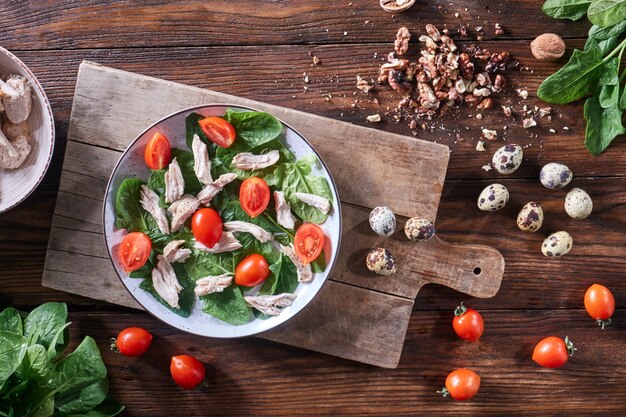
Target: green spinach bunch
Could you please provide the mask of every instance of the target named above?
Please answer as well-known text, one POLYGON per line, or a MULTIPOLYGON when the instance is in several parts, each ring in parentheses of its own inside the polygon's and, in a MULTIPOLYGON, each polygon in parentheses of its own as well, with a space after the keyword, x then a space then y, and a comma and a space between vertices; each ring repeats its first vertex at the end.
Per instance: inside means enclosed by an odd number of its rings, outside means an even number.
POLYGON ((15 308, 8 308, 0 313, 0 417, 80 417, 110 417, 118 414, 125 408, 108 398, 108 388, 107 371, 95 341, 87 336, 72 353, 63 355, 69 343, 69 337, 66 305, 59 303, 46 303, 36 308, 29 314, 20 313, 15 308))
POLYGON ((593 25, 589 31, 588 38, 583 50, 575 50, 568 63, 542 83, 538 91, 538 97, 544 101, 557 104, 569 103, 589 95, 584 106, 584 116, 587 122, 585 133, 585 145, 590 152, 595 155, 602 153, 617 136, 626 133, 621 117, 626 107, 626 89, 624 85, 626 70, 622 68, 622 57, 626 48, 626 40, 618 40, 626 28, 626 0, 547 0, 543 6, 543 11, 550 16, 561 19, 578 20, 586 14, 593 25))

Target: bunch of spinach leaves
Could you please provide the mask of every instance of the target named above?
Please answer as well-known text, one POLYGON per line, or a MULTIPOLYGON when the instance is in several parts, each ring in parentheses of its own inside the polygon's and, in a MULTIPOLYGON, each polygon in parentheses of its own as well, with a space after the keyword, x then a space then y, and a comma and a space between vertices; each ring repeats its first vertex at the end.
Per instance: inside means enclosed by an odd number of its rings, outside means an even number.
POLYGON ((74 351, 64 356, 64 352, 69 343, 69 337, 66 305, 59 303, 46 303, 36 308, 29 314, 20 313, 15 308, 8 308, 0 313, 0 417, 44 417, 48 416, 61 417, 106 417, 118 415, 125 408, 108 398, 108 388, 107 371, 95 341, 87 336, 74 351))
POLYGON ((537 93, 539 98, 544 101, 557 104, 569 103, 589 95, 584 106, 584 116, 587 122, 585 133, 585 145, 591 154, 598 155, 604 151, 617 136, 626 133, 622 120, 623 111, 626 110, 626 89, 623 82, 626 75, 626 69, 622 69, 621 61, 626 47, 626 40, 618 41, 626 27, 626 0, 546 0, 543 6, 543 12, 555 18, 577 20, 586 14, 593 25, 590 30, 583 51, 575 50, 568 63, 542 83, 537 93))

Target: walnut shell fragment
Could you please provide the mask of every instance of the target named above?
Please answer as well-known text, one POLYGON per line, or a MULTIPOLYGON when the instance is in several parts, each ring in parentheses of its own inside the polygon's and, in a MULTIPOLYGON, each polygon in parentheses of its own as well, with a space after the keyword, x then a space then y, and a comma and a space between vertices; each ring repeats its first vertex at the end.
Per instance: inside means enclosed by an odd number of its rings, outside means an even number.
POLYGON ((380 0, 380 4, 383 9, 388 12, 401 12, 407 10, 415 4, 415 0, 380 0))

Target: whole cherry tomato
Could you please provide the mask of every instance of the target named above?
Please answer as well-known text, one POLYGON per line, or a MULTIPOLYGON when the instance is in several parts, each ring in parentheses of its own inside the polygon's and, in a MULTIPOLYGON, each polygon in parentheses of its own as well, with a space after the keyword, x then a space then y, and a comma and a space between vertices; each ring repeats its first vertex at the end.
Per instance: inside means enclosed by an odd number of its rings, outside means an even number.
POLYGON ((615 302, 612 292, 606 287, 599 284, 594 284, 587 289, 584 298, 584 303, 587 313, 603 328, 607 325, 611 324, 611 316, 613 315, 615 308, 615 302))
POLYGON ((462 304, 456 308, 454 312, 455 317, 453 319, 453 327, 458 336, 465 340, 476 342, 479 340, 484 330, 484 323, 481 314, 473 309, 467 308, 462 304))
POLYGON ((549 368, 559 368, 563 366, 574 353, 576 349, 567 336, 566 336, 564 340, 559 337, 554 336, 550 336, 543 339, 535 346, 532 357, 532 360, 544 367, 549 368))
POLYGON ((192 232, 196 240, 210 248, 212 248, 221 238, 223 230, 222 229, 223 225, 219 214, 214 210, 210 208, 201 208, 194 213, 192 217, 191 224, 192 232))
POLYGON ((445 397, 450 397, 456 400, 462 401, 471 399, 479 391, 481 378, 477 373, 468 369, 458 369, 451 372, 447 377, 445 383, 445 387, 439 392, 445 397))
POLYGON ((202 383, 206 375, 206 370, 204 366, 200 361, 193 357, 188 355, 180 355, 172 357, 170 367, 171 374, 175 383, 185 389, 192 389, 202 383))
POLYGON ((259 254, 251 254, 238 263, 235 269, 235 283, 242 286, 249 287, 255 286, 265 281, 270 274, 269 264, 263 256, 259 254))
POLYGON ((153 337, 149 332, 142 328, 138 327, 130 327, 121 331, 116 339, 111 339, 111 349, 128 357, 138 357, 142 355, 147 351, 151 344, 153 337))

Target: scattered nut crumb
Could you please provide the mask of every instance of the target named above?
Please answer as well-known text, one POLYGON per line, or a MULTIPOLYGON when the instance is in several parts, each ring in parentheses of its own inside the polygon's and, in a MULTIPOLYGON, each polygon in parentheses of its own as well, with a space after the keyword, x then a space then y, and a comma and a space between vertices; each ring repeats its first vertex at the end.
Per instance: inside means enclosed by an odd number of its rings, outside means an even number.
POLYGON ((511 107, 502 105, 501 107, 505 116, 510 117, 512 116, 512 112, 511 107))
POLYGON ((562 128, 564 129, 562 130, 569 131, 570 129, 570 128, 566 126, 562 128))
POLYGON ((476 114, 475 118, 478 120, 480 120, 484 117, 483 116, 481 113, 477 113, 479 114, 476 114))
POLYGON ((538 110, 538 113, 539 117, 543 118, 543 117, 551 115, 550 114, 552 109, 549 107, 545 107, 547 108, 542 108, 538 110))
POLYGON ((321 62, 320 58, 314 55, 312 58, 312 61, 314 65, 319 65, 321 62))
POLYGON ((533 117, 529 117, 531 118, 527 118, 523 119, 522 124, 525 129, 527 129, 532 127, 537 126, 537 124, 533 117))
POLYGON ((500 23, 496 23, 494 26, 495 30, 495 35, 497 36, 504 35, 504 30, 500 23))
POLYGON ((555 134, 556 132, 556 130, 551 128, 550 130, 549 128, 549 132, 555 134))
POLYGON ((527 99, 528 97, 528 91, 525 89, 517 89, 518 96, 522 98, 523 99, 527 99))
POLYGON ((493 130, 486 129, 482 129, 482 136, 486 139, 490 141, 495 141, 497 138, 497 131, 493 130))
POLYGON ((486 151, 486 150, 484 146, 484 141, 480 140, 481 141, 478 141, 476 148, 477 151, 482 152, 486 151))
POLYGON ((373 123, 376 123, 381 121, 381 117, 380 114, 373 114, 375 115, 370 115, 366 117, 366 120, 373 123))
POLYGON ((358 89, 365 93, 370 93, 368 92, 372 89, 372 85, 370 85, 367 81, 363 79, 358 75, 357 76, 357 83, 356 85, 358 89))
POLYGON ((491 165, 484 165, 483 164, 482 169, 487 172, 491 170, 492 170, 492 169, 491 165))

